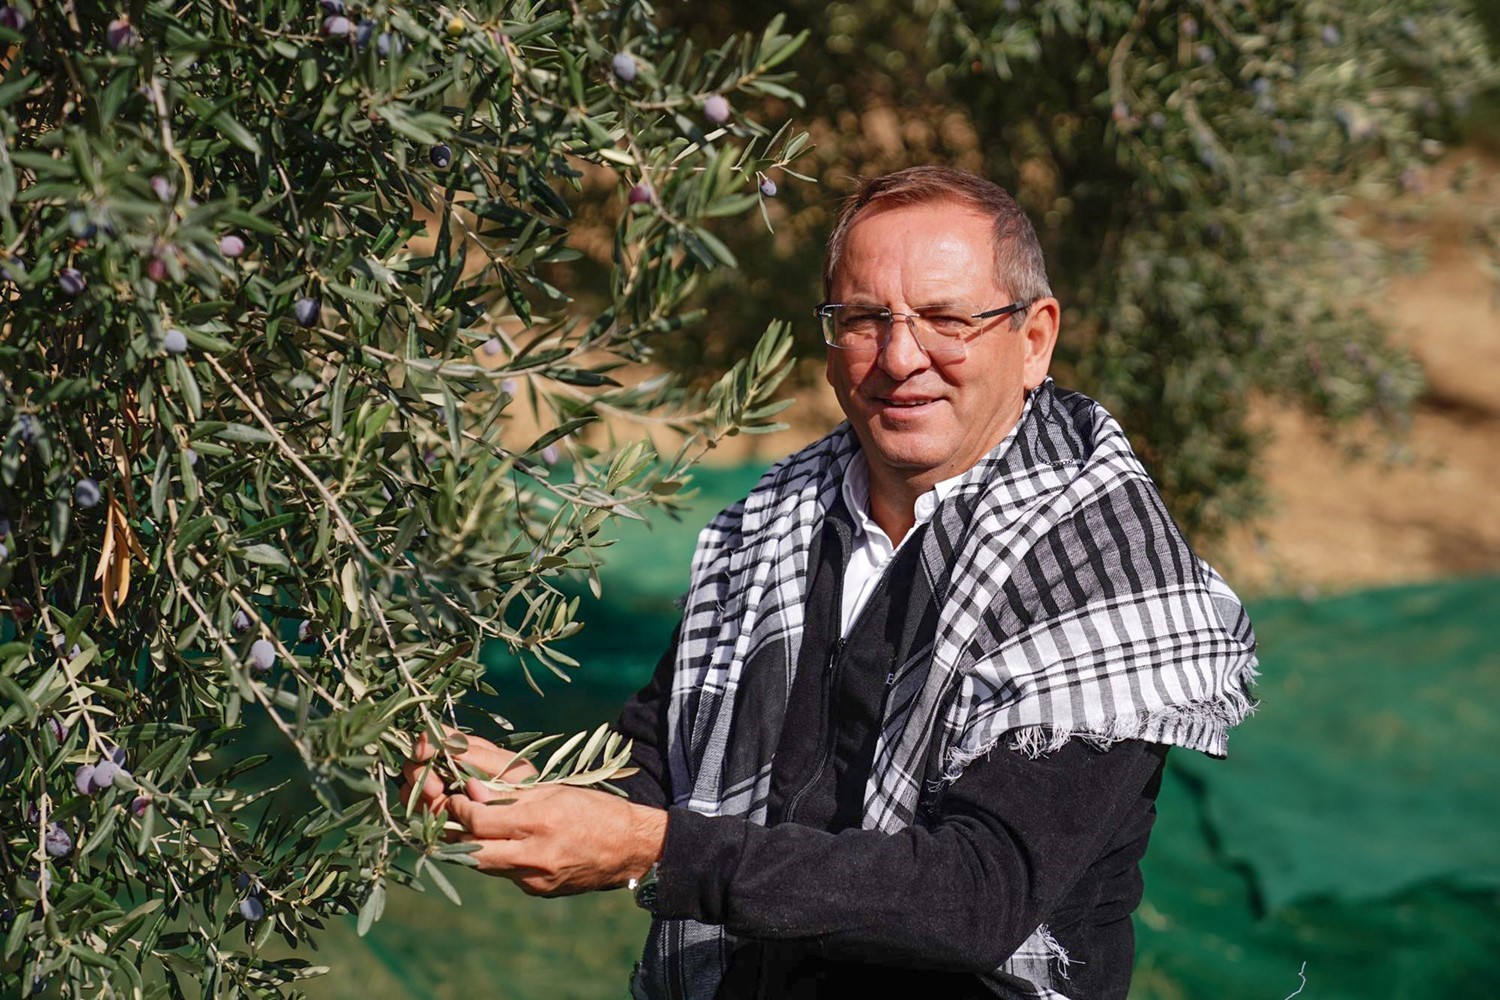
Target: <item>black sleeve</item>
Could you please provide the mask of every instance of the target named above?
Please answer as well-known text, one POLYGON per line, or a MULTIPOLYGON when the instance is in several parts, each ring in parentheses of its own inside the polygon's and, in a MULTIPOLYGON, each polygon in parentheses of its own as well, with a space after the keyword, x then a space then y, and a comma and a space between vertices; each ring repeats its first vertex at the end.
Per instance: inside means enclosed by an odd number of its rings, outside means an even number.
POLYGON ((648 684, 628 699, 612 728, 632 741, 631 765, 639 769, 637 774, 609 782, 626 793, 631 802, 663 808, 670 802, 670 777, 665 756, 667 744, 667 707, 670 696, 675 654, 681 627, 680 621, 667 650, 660 660, 648 684))
POLYGON ((656 907, 657 916, 720 924, 738 936, 811 942, 828 957, 979 973, 996 968, 1043 922, 1141 803, 1163 760, 1165 746, 1125 740, 1102 752, 1074 739, 1059 750, 1035 760, 1005 748, 975 762, 946 790, 933 823, 890 834, 863 829, 829 833, 791 823, 766 828, 737 817, 707 817, 675 807, 670 812, 656 907))

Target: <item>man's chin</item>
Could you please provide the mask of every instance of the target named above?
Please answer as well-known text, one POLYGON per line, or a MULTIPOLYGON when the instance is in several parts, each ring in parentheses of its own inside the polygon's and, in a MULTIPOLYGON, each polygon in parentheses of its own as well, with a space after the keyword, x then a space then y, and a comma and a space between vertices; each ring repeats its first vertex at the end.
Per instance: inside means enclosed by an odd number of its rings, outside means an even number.
POLYGON ((881 466, 905 476, 918 475, 932 470, 943 464, 945 458, 931 443, 911 434, 893 434, 877 430, 866 437, 863 443, 867 461, 881 466))

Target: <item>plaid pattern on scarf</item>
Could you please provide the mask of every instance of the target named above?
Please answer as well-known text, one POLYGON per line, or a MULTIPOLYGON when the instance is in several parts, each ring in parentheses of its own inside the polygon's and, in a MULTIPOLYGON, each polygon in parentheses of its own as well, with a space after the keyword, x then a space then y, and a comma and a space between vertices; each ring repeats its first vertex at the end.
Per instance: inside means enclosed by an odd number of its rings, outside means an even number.
MULTIPOLYGON (((941 610, 934 643, 894 671, 864 802, 863 828, 894 832, 919 822, 944 786, 1001 740, 1035 757, 1077 736, 1102 745, 1131 737, 1225 755, 1227 730, 1253 709, 1254 636, 1243 607, 1221 578, 1189 549, 1117 422, 1088 397, 1055 389, 1050 379, 1031 393, 1012 433, 969 471, 934 514, 919 560, 941 610)), ((813 534, 835 499, 857 441, 848 425, 775 465, 745 499, 720 513, 701 534, 692 567, 668 711, 668 757, 675 804, 706 815, 733 815, 764 823, 775 747, 798 659, 813 534)), ((657 920, 633 987, 637 996, 674 1000, 713 997, 735 942, 722 928, 681 920, 657 920)), ((1043 925, 998 969, 1032 983, 1039 998, 1065 998, 1066 959, 1043 925)))

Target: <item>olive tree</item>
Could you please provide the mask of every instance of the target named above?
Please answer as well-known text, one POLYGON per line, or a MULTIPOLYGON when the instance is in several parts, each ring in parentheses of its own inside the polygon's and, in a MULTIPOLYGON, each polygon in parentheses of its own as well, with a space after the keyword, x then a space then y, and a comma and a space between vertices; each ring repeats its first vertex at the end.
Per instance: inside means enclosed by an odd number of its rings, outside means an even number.
MULTIPOLYGON (((782 64, 802 42, 777 23, 697 49, 662 29, 651 6, 630 0, 477 0, 451 5, 382 0, 134 0, 121 6, 5 0, 0 5, 0 871, 0 995, 47 989, 69 996, 277 996, 318 968, 262 954, 272 933, 297 947, 334 915, 357 912, 363 933, 395 883, 454 892, 442 865, 466 863, 468 846, 444 841, 440 821, 397 799, 393 780, 414 731, 439 739, 466 697, 487 690, 480 645, 501 644, 541 675, 572 663, 556 644, 583 627, 560 580, 596 577, 606 523, 673 503, 693 460, 724 435, 768 428, 790 342, 775 324, 709 389, 689 392, 649 363, 658 338, 695 320, 685 304, 704 273, 735 263, 711 225, 754 209, 807 140, 746 115, 767 94, 787 95, 782 64), (613 205, 604 295, 584 306, 560 290, 569 268, 583 267, 571 210, 584 191, 613 205), (263 780, 243 737, 249 727, 274 728, 275 752, 293 763, 289 789, 263 780), (629 429, 635 419, 677 428, 681 448, 660 455, 629 429), (310 809, 278 809, 279 796, 301 788, 310 809)), ((528 743, 547 781, 595 782, 619 772, 627 750, 603 731, 556 746, 528 743)))

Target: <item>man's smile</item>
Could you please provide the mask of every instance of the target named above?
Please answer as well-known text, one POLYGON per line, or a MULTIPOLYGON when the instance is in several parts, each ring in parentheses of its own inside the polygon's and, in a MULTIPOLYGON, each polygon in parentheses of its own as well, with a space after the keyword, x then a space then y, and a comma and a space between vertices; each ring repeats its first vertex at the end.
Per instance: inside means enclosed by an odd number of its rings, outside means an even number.
POLYGON ((923 393, 907 391, 895 391, 897 392, 868 394, 867 397, 876 407, 909 410, 920 410, 942 401, 942 397, 923 393))

